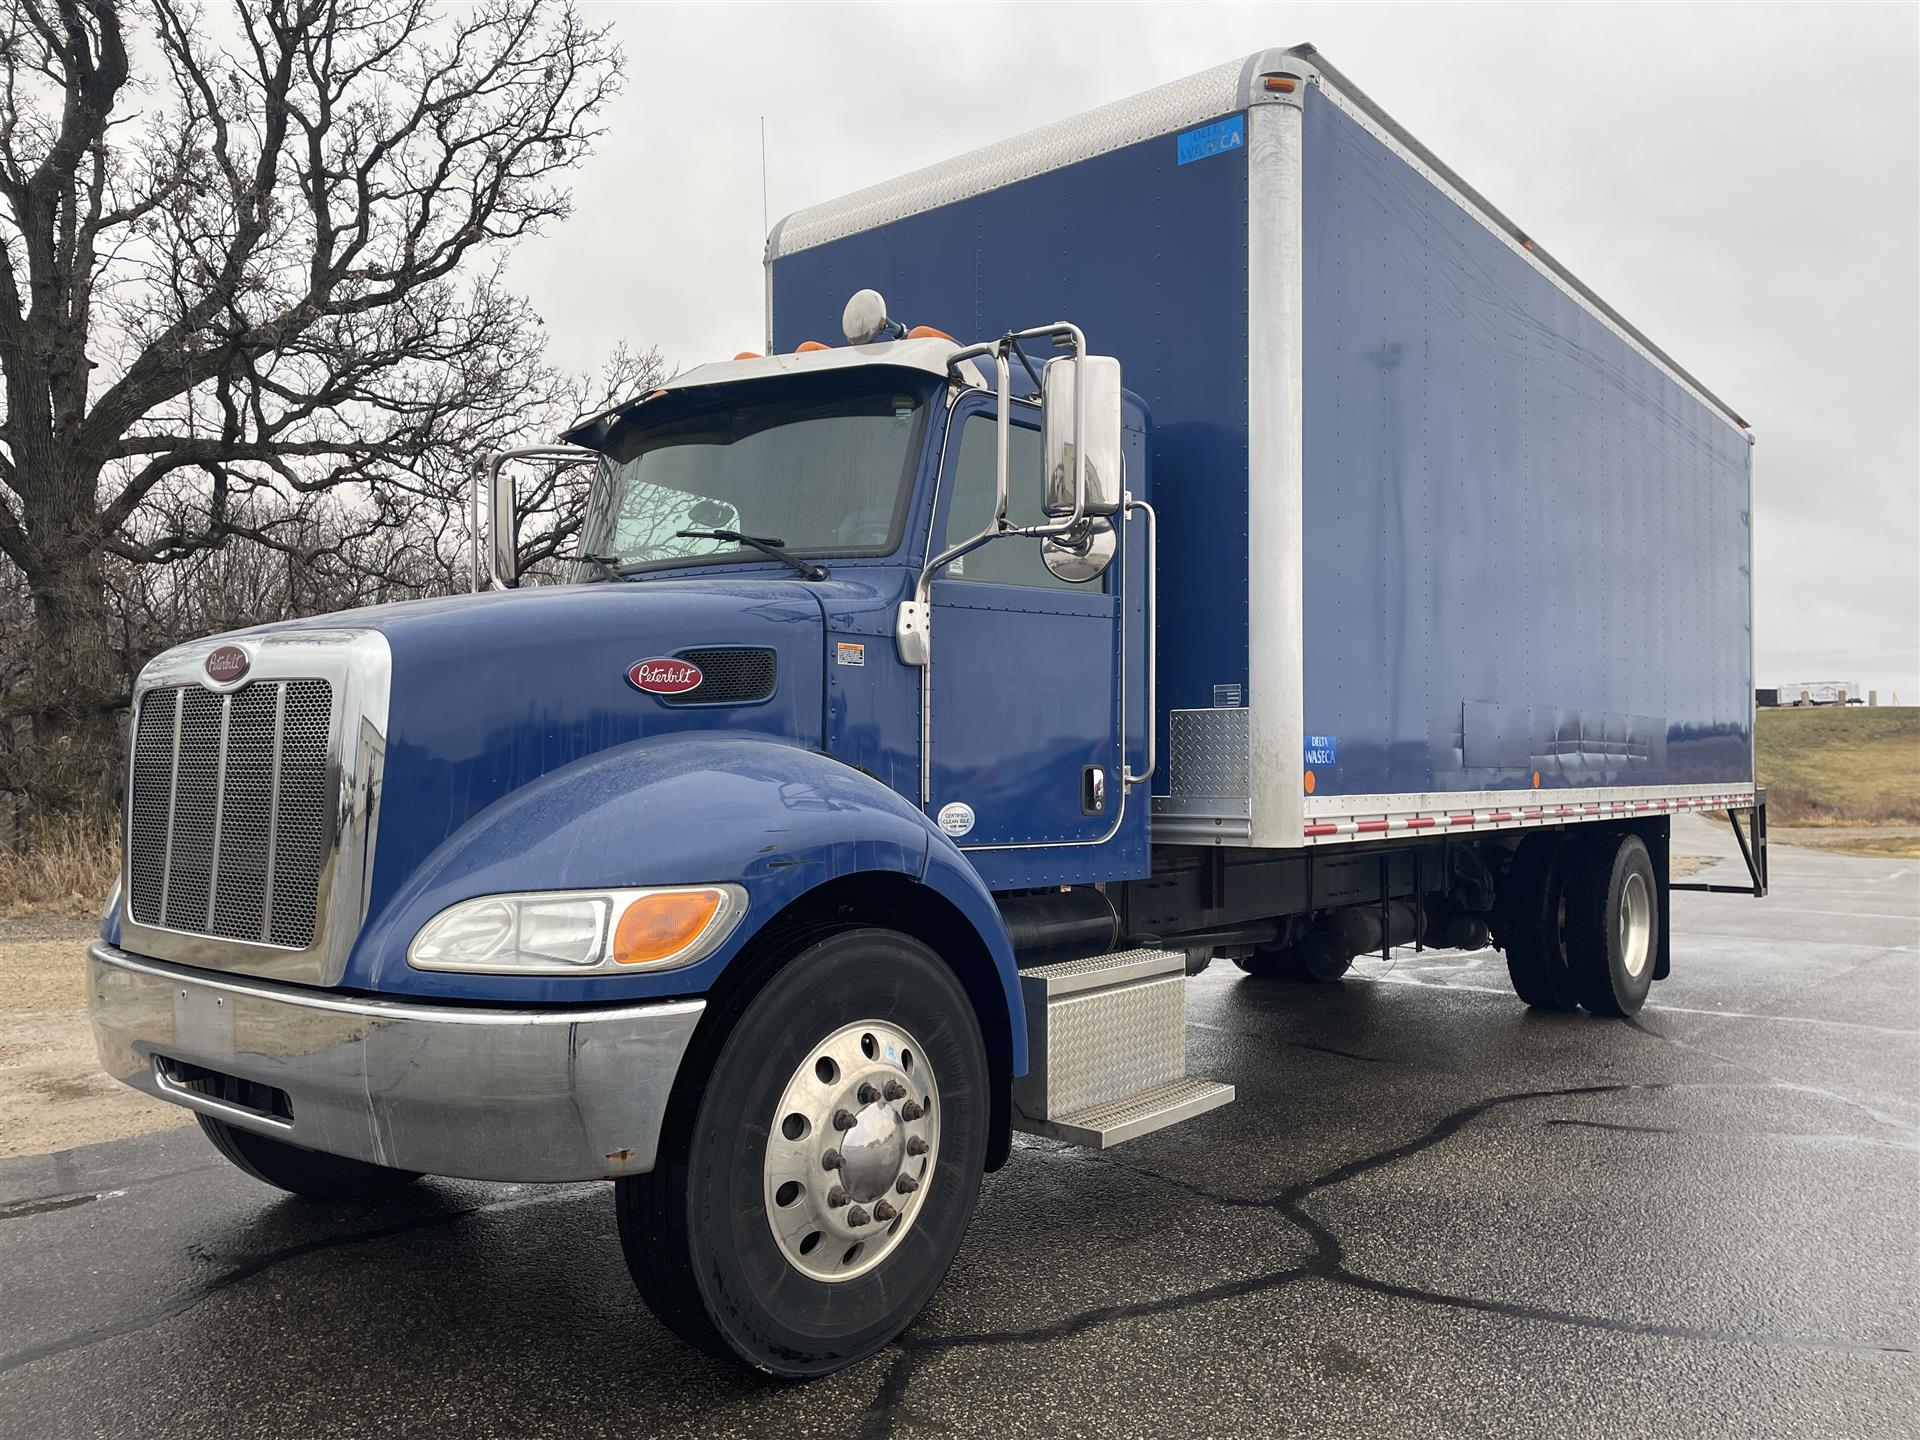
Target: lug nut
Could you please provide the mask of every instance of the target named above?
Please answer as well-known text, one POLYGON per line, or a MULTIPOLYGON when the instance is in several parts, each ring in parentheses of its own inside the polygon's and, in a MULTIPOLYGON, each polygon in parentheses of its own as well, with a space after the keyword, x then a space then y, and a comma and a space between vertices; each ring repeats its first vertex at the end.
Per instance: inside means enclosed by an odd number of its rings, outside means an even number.
POLYGON ((895 1189, 901 1195, 911 1194, 919 1188, 920 1182, 912 1176, 903 1174, 898 1177, 895 1189))
POLYGON ((846 1131, 855 1127, 858 1123, 857 1117, 847 1110, 842 1109, 835 1112, 831 1123, 835 1129, 841 1131, 846 1131))
POLYGON ((889 1080, 884 1087, 884 1098, 890 1102, 905 1098, 909 1093, 907 1087, 897 1080, 889 1080))
POLYGON ((849 1226, 857 1227, 867 1225, 870 1221, 870 1217, 865 1209, 855 1205, 847 1214, 846 1219, 849 1226))
POLYGON ((862 1083, 856 1093, 857 1100, 863 1105, 870 1105, 878 1102, 881 1097, 880 1091, 870 1083, 862 1083))
POLYGON ((842 1168, 845 1162, 843 1154, 837 1148, 829 1148, 824 1153, 821 1160, 822 1169, 835 1170, 842 1168))
POLYGON ((875 1205, 873 1213, 875 1219, 882 1223, 890 1222, 898 1217, 900 1212, 889 1202, 882 1200, 875 1205))
POLYGON ((918 1102, 909 1100, 901 1109, 901 1117, 905 1120, 910 1122, 919 1120, 926 1112, 918 1102))
POLYGON ((829 1207, 840 1208, 848 1205, 851 1200, 850 1193, 840 1186, 836 1185, 830 1189, 828 1196, 829 1207))
POLYGON ((930 1148, 928 1143, 923 1137, 914 1136, 907 1139, 907 1153, 912 1156, 918 1156, 925 1155, 930 1148))

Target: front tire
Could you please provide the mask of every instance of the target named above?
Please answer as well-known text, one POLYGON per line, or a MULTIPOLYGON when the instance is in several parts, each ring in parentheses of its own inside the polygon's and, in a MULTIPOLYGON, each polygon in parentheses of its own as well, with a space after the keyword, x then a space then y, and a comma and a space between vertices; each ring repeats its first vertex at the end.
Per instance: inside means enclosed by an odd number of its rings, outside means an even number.
POLYGON ((369 1199, 403 1187, 420 1178, 418 1173, 300 1148, 201 1114, 195 1116, 204 1134, 228 1161, 254 1179, 308 1199, 330 1201, 369 1199))
POLYGON ((640 1293, 663 1323, 693 1345, 782 1377, 816 1377, 857 1362, 893 1340, 923 1308, 954 1259, 972 1214, 984 1169, 991 1107, 987 1058, 970 1000, 952 971, 927 946, 897 931, 842 930, 805 946, 759 990, 722 1003, 687 1053, 653 1172, 615 1182, 622 1249, 640 1293))

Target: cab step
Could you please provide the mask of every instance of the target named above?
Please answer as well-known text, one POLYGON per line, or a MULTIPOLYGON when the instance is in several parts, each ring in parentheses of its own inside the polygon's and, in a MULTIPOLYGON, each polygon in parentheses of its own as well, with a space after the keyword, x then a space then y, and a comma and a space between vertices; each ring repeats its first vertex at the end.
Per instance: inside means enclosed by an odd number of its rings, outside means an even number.
POLYGON ((1013 1123, 1017 1129, 1101 1150, 1223 1106, 1234 1098, 1233 1087, 1186 1076, 1184 1003, 1186 976, 1183 952, 1138 948, 1084 959, 1043 964, 1020 972, 1029 1030, 1029 1073, 1013 1083, 1013 1123))

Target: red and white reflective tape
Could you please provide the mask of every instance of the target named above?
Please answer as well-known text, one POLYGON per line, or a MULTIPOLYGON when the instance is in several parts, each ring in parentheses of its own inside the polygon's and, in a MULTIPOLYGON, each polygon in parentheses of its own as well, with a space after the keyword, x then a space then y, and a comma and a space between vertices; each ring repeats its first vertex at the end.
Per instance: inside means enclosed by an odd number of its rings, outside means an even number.
POLYGON ((1303 836, 1310 841, 1356 835, 1375 836, 1397 832, 1414 832, 1439 828, 1487 827, 1502 828, 1554 822, 1563 817, 1609 817, 1647 812, 1669 812, 1681 810, 1747 808, 1755 803, 1751 791, 1715 795, 1612 800, 1595 803, 1542 805, 1511 809, 1392 816, 1350 817, 1313 821, 1304 825, 1303 836))

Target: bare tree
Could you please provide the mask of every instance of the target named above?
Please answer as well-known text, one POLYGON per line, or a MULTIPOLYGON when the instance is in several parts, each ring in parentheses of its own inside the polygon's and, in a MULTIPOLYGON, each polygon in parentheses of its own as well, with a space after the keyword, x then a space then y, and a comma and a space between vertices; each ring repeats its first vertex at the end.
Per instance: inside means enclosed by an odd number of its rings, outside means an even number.
POLYGON ((233 537, 298 556, 315 541, 300 499, 350 486, 371 510, 333 512, 329 544, 363 543, 394 505, 416 506, 473 455, 545 420, 571 383, 544 364, 539 320, 500 281, 506 246, 568 211, 564 175, 585 153, 616 80, 618 49, 564 0, 480 0, 439 15, 423 0, 237 0, 213 14, 178 0, 0 0, 0 246, 0 373, 0 551, 21 573, 33 615, 24 685, 5 700, 5 714, 29 716, 28 788, 42 805, 83 802, 101 789, 114 708, 126 699, 110 636, 109 565, 181 563, 233 537))

